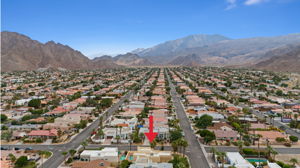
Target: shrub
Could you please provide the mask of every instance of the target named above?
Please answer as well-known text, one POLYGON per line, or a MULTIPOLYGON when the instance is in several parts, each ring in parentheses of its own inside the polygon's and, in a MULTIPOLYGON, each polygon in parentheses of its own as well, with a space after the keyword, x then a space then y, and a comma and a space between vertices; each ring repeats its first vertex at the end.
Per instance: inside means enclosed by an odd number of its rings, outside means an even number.
POLYGON ((287 141, 284 139, 286 138, 278 137, 276 138, 276 142, 280 142, 279 143, 287 141))
POLYGON ((39 108, 41 104, 41 101, 38 99, 33 99, 29 101, 28 104, 29 107, 39 108))
POLYGON ((37 138, 36 141, 36 143, 42 143, 44 141, 40 138, 37 138))
POLYGON ((245 141, 244 144, 246 146, 250 146, 250 143, 247 141, 245 141))
POLYGON ((299 141, 298 140, 298 137, 294 136, 291 136, 289 137, 290 141, 295 142, 299 141))

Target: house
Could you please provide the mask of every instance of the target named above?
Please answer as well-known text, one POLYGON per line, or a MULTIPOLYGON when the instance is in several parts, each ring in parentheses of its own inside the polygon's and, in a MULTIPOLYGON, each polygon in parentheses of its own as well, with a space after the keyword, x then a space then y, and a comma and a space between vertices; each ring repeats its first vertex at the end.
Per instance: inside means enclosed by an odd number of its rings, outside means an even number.
POLYGON ((86 161, 77 161, 73 162, 71 168, 113 168, 115 167, 111 166, 112 164, 111 162, 104 160, 99 159, 97 160, 93 160, 88 162, 86 161))
POLYGON ((251 130, 260 129, 266 129, 270 126, 265 125, 267 124, 261 123, 251 123, 250 128, 251 130))
POLYGON ((134 118, 128 119, 121 119, 115 118, 110 122, 110 126, 117 126, 128 127, 132 129, 132 131, 135 127, 138 121, 138 120, 135 116, 134 118))
MULTIPOLYGON (((226 161, 224 165, 224 168, 227 168, 231 166, 234 166, 238 168, 255 168, 251 163, 244 158, 242 156, 239 152, 227 152, 226 155, 225 161, 226 161)), ((222 167, 222 163, 221 162, 217 162, 218 166, 218 167, 222 167)), ((216 158, 215 160, 217 160, 216 158)))
POLYGON ((132 129, 128 127, 114 128, 107 128, 107 127, 103 129, 104 137, 106 139, 116 139, 118 135, 119 136, 121 140, 125 140, 129 138, 132 133, 132 129))
POLYGON ((106 147, 101 150, 84 150, 80 155, 80 160, 83 161, 103 160, 114 163, 118 162, 118 148, 110 147, 106 147))
POLYGON ((166 163, 170 161, 173 157, 172 156, 172 152, 170 151, 161 151, 152 149, 149 147, 139 147, 139 145, 137 151, 128 151, 128 152, 125 159, 134 163, 138 165, 145 165, 145 168, 148 164, 152 164, 150 165, 157 163, 166 163))
POLYGON ((224 115, 221 114, 213 111, 200 111, 202 112, 198 112, 198 115, 199 119, 202 115, 206 115, 205 114, 210 116, 213 117, 213 120, 221 120, 225 118, 224 115))
POLYGON ((276 140, 276 138, 286 138, 286 135, 283 133, 276 131, 254 131, 254 134, 258 134, 261 135, 260 141, 265 142, 269 141, 270 142, 275 142, 276 140))
POLYGON ((233 130, 227 130, 229 131, 225 130, 227 131, 223 130, 213 130, 213 131, 215 135, 217 140, 233 140, 233 141, 237 140, 239 136, 238 137, 238 132, 237 132, 233 130))
POLYGON ((41 129, 42 127, 42 125, 40 124, 24 124, 22 125, 11 125, 9 128, 9 129, 14 130, 25 130, 23 131, 28 130, 26 131, 41 129))
POLYGON ((208 130, 219 130, 228 131, 232 131, 233 129, 233 127, 225 122, 220 122, 218 123, 214 123, 213 126, 207 127, 208 130))
POLYGON ((24 99, 16 100, 15 103, 16 105, 21 106, 25 105, 26 104, 31 100, 33 99, 28 98, 30 99, 24 99))
POLYGON ((130 165, 129 168, 146 168, 144 167, 151 168, 149 167, 154 168, 173 168, 173 164, 169 163, 134 163, 130 165))
POLYGON ((33 138, 53 138, 58 136, 58 131, 56 129, 53 129, 49 130, 35 130, 31 131, 28 135, 28 137, 33 138))
POLYGON ((200 106, 205 105, 205 100, 196 95, 188 95, 187 97, 186 95, 187 102, 188 100, 188 105, 191 106, 200 106))
POLYGON ((26 132, 14 131, 13 130, 12 136, 12 140, 15 140, 20 139, 26 136, 27 135, 26 132))
MULTIPOLYGON (((82 118, 82 115, 80 114, 67 114, 62 117, 59 117, 54 120, 54 123, 48 123, 43 126, 43 129, 58 129, 65 132, 66 131, 71 130, 72 127, 76 124, 80 123, 81 119, 88 119, 86 118, 82 118)), ((84 114, 83 116, 85 116, 84 114)))

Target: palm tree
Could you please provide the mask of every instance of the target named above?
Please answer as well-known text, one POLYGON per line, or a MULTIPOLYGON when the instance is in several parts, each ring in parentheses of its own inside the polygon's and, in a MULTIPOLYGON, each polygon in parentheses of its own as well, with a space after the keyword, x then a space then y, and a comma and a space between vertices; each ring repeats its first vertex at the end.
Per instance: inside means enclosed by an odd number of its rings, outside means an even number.
POLYGON ((269 145, 268 144, 267 149, 268 157, 271 157, 272 150, 273 151, 275 150, 269 145))
POLYGON ((150 144, 151 148, 154 149, 155 148, 157 144, 156 140, 153 140, 150 144))
POLYGON ((292 112, 288 112, 289 118, 292 118, 292 112))
POLYGON ((69 153, 71 156, 72 157, 76 154, 76 150, 72 149, 68 151, 70 152, 69 153))
POLYGON ((277 151, 273 150, 274 151, 271 151, 272 156, 273 154, 273 158, 271 159, 275 160, 275 156, 279 153, 277 151))
POLYGON ((122 126, 119 126, 119 132, 120 130, 119 134, 121 138, 122 132, 122 126))
POLYGON ((173 141, 171 144, 171 145, 173 149, 173 151, 174 153, 178 151, 178 142, 177 141, 173 141))
POLYGON ((184 139, 183 138, 181 144, 183 148, 183 155, 185 155, 185 151, 187 146, 188 146, 188 142, 184 139))
POLYGON ((68 152, 65 151, 61 153, 64 157, 64 161, 65 163, 66 159, 68 152))
POLYGON ((297 121, 298 119, 299 114, 298 116, 298 114, 294 114, 294 120, 297 121))
POLYGON ((99 127, 102 128, 103 124, 103 116, 99 117, 99 127))
POLYGON ((99 139, 103 139, 104 133, 102 129, 103 128, 100 128, 97 133, 97 135, 101 138, 99 139))
POLYGON ((85 147, 88 145, 86 141, 84 141, 80 144, 83 146, 83 147, 85 151, 85 147))
POLYGON ((284 111, 282 117, 282 118, 287 116, 287 112, 284 111))
POLYGON ((119 144, 120 138, 120 136, 118 135, 116 136, 117 144, 119 144))
POLYGON ((243 146, 243 141, 237 141, 238 149, 239 147, 239 152, 242 152, 243 146))
POLYGON ((295 167, 295 166, 298 162, 299 161, 295 158, 291 158, 290 162, 294 165, 292 166, 295 167))
POLYGON ((226 152, 217 152, 218 157, 222 164, 222 168, 224 168, 225 160, 226 152))
POLYGON ((215 147, 211 147, 211 152, 213 153, 212 157, 213 157, 214 160, 215 158, 215 154, 218 152, 216 148, 215 147))

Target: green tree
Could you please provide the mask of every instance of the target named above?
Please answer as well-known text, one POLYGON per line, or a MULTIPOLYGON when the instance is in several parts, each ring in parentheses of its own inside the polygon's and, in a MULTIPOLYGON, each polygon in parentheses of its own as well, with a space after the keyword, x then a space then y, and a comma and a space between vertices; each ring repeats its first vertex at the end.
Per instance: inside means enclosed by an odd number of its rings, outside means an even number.
POLYGON ((173 157, 173 159, 168 162, 173 164, 173 168, 189 168, 189 163, 186 157, 181 156, 177 154, 174 154, 173 157))
POLYGON ((177 129, 175 130, 170 131, 170 141, 172 142, 177 140, 183 137, 182 132, 181 134, 181 130, 177 129))
POLYGON ((83 146, 83 147, 85 151, 85 147, 88 145, 86 141, 84 141, 80 144, 83 146))
POLYGON ((8 117, 4 114, 2 114, 0 115, 1 121, 1 122, 5 122, 6 121, 8 117))
POLYGON ((156 140, 153 140, 150 144, 151 148, 155 149, 153 148, 155 148, 157 144, 156 140))
POLYGON ((293 159, 290 159, 290 161, 293 165, 295 168, 295 166, 298 162, 299 161, 295 158, 291 158, 293 159))
POLYGON ((196 122, 196 127, 203 129, 205 129, 209 126, 213 124, 212 123, 213 117, 210 116, 206 114, 204 115, 203 115, 198 119, 197 117, 196 122))
POLYGON ((68 152, 65 151, 61 153, 64 157, 64 161, 66 161, 67 156, 68 152))
POLYGON ((120 168, 127 168, 133 163, 127 160, 123 160, 120 165, 120 168))
POLYGON ((295 142, 293 143, 298 142, 298 137, 294 136, 289 136, 290 141, 295 142))
POLYGON ((8 156, 12 162, 15 162, 16 160, 16 158, 11 152, 8 156))
POLYGON ((104 98, 106 99, 102 99, 100 103, 101 107, 106 108, 110 107, 111 106, 113 102, 112 103, 112 99, 108 98, 104 98))
POLYGON ((29 107, 39 108, 41 104, 41 100, 39 99, 33 99, 29 101, 28 104, 29 107))
POLYGON ((69 153, 72 157, 76 154, 76 150, 72 149, 70 151, 69 149, 69 153))
POLYGON ((224 168, 225 161, 226 153, 224 152, 217 152, 218 159, 222 164, 222 168, 224 168))
POLYGON ((216 137, 214 133, 215 132, 212 132, 208 130, 201 130, 197 132, 199 133, 202 138, 203 136, 203 139, 206 144, 216 139, 216 137))
POLYGON ((27 165, 28 165, 29 161, 27 157, 28 156, 22 156, 18 158, 15 163, 15 168, 21 168, 27 165))

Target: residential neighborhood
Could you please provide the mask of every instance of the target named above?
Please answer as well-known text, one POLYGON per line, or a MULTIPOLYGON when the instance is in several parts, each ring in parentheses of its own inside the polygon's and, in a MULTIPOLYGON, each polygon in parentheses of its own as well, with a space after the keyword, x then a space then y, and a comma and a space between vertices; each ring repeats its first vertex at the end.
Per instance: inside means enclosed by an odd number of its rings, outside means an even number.
POLYGON ((283 74, 269 72, 216 68, 170 67, 143 67, 96 71, 30 71, 10 73, 2 73, 1 95, 1 167, 55 167, 68 168, 105 167, 135 168, 150 167, 160 168, 197 167, 200 163, 203 167, 272 168, 282 167, 286 168, 299 166, 300 156, 300 96, 299 84, 291 82, 289 78, 283 74), (148 138, 146 134, 152 131, 156 133, 153 141, 148 138))

